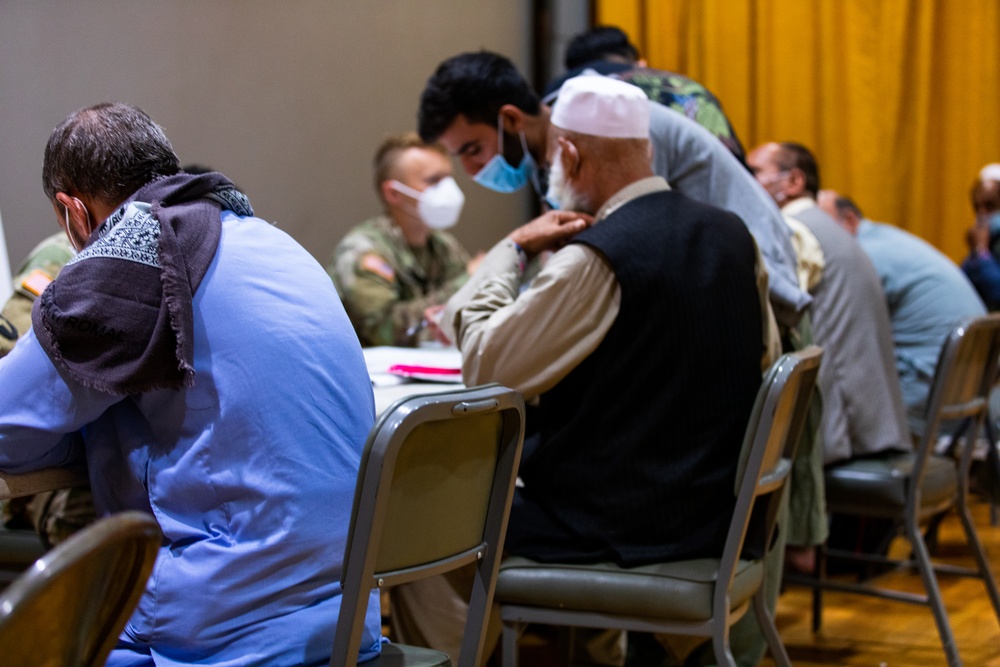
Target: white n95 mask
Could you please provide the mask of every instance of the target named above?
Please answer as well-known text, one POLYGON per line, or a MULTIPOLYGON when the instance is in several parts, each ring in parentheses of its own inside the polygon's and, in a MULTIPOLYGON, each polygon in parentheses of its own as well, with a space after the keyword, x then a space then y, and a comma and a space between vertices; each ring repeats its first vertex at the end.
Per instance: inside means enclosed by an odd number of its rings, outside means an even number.
POLYGON ((455 225, 459 217, 465 201, 464 195, 454 179, 448 176, 421 192, 407 186, 397 181, 392 182, 394 189, 410 196, 417 200, 417 213, 421 220, 430 228, 439 230, 449 228, 455 225))

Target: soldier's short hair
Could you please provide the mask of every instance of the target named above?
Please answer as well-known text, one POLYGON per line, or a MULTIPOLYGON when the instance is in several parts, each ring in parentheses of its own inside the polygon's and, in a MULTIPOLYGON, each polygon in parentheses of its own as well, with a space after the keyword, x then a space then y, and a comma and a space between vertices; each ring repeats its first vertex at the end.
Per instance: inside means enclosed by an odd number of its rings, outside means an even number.
POLYGON ((420 148, 435 151, 446 157, 448 152, 439 144, 424 142, 416 132, 409 132, 404 134, 394 135, 385 138, 377 150, 374 159, 374 185, 379 198, 382 199, 381 188, 382 183, 395 177, 394 168, 401 154, 405 151, 412 148, 420 148))

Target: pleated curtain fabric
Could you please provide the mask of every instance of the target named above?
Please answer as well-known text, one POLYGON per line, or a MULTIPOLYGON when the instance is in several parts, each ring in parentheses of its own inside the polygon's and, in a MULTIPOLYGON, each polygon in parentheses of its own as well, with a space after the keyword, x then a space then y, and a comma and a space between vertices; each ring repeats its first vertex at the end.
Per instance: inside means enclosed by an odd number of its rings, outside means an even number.
POLYGON ((595 0, 595 22, 624 29, 652 67, 683 73, 703 83, 718 96, 746 149, 767 141, 797 141, 811 148, 819 159, 822 185, 852 197, 870 218, 900 226, 933 244, 957 261, 966 254, 965 233, 974 220, 969 193, 980 167, 1000 160, 1000 4, 995 0, 673 0, 595 0))

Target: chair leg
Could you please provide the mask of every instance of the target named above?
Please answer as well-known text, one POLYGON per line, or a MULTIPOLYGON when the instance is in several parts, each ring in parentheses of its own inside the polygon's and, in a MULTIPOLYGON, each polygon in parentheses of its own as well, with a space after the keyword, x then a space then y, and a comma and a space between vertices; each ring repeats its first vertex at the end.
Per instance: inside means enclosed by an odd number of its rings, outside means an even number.
POLYGON ((929 604, 933 613, 939 634, 949 667, 961 667, 962 663, 958 653, 956 643, 953 635, 927 548, 915 520, 909 519, 906 522, 906 534, 910 542, 917 565, 926 590, 929 604))
POLYGON ((731 650, 729 640, 729 626, 727 622, 722 622, 720 626, 715 628, 712 640, 714 653, 717 665, 727 667, 738 667, 731 650))
POLYGON ((816 547, 816 559, 814 572, 813 574, 817 581, 812 590, 812 629, 813 633, 819 632, 822 624, 822 599, 823 593, 822 584, 826 578, 827 572, 827 546, 825 542, 816 547))
POLYGON ((965 498, 960 496, 957 509, 966 535, 967 541, 975 557, 980 575, 989 596, 999 623, 1000 621, 1000 592, 997 587, 997 583, 992 574, 990 564, 971 517, 965 498))
POLYGON ((501 643, 501 655, 502 667, 517 667, 518 663, 518 641, 526 626, 524 622, 510 621, 503 621, 501 643))
POLYGON ((791 662, 774 622, 773 616, 769 612, 761 589, 753 598, 753 608, 758 625, 763 632, 773 660, 778 667, 791 667, 791 662))

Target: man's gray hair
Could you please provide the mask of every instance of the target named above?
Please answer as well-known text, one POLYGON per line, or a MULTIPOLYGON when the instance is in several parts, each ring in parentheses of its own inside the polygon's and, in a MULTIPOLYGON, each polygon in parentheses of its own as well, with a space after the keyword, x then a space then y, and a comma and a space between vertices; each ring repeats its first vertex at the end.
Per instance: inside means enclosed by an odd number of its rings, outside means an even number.
POLYGON ((51 134, 45 150, 43 170, 43 188, 49 199, 54 201, 56 193, 79 194, 95 198, 108 205, 114 206, 124 201, 134 192, 155 178, 172 175, 179 171, 179 161, 162 129, 142 109, 124 103, 103 103, 71 113, 51 134))

